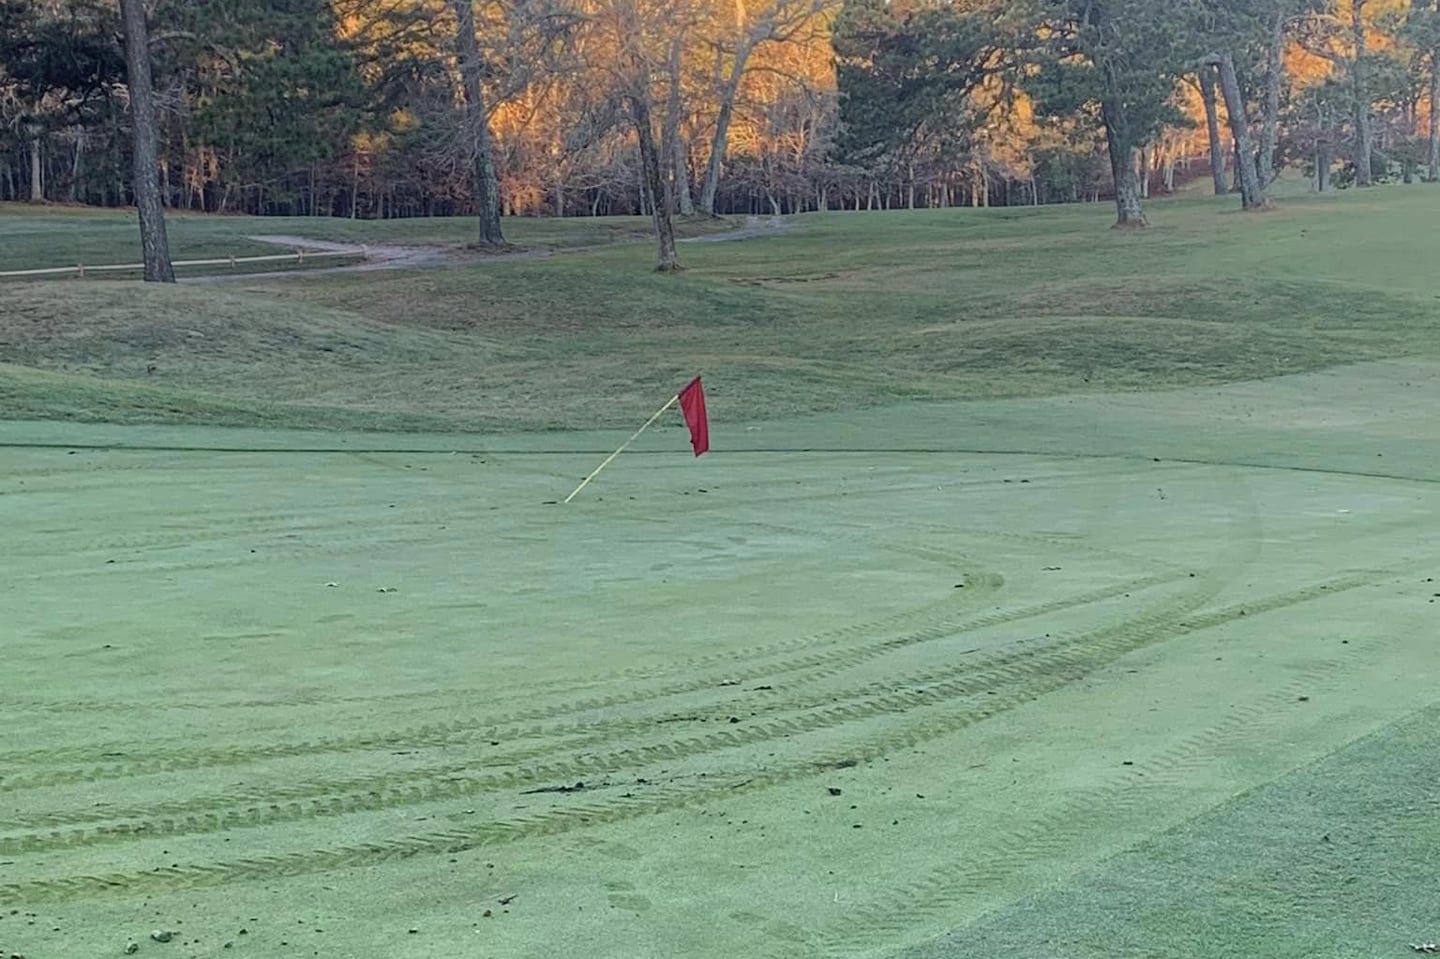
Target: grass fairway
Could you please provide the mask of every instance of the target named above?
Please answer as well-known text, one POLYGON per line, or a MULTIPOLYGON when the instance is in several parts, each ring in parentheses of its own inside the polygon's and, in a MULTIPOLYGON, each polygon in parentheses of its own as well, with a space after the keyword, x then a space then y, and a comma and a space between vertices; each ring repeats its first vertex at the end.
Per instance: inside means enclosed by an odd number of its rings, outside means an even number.
POLYGON ((1440 289, 1419 253, 1440 194, 1396 189, 1239 218, 1197 201, 1163 207, 1146 238, 1109 234, 1095 210, 816 218, 769 239, 686 246, 687 275, 649 277, 642 246, 469 268, 145 291, 118 283, 0 286, 0 524, 0 643, 0 948, 32 958, 119 955, 330 957, 1140 957, 1398 956, 1440 935, 1428 865, 1440 839, 1432 808, 1440 604, 1440 359, 1433 319, 1440 289), (706 373, 717 453, 694 461, 677 422, 649 434, 570 507, 554 505, 686 371, 706 373), (1372 268, 1351 269, 1359 236, 1372 268))

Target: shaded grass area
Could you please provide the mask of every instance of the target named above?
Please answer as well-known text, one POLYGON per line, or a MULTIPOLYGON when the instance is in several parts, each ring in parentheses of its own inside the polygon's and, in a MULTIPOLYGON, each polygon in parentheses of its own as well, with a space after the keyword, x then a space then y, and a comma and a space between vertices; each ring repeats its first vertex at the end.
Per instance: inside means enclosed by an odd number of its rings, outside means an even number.
MULTIPOLYGON (((476 230, 474 217, 391 220, 356 220, 320 217, 209 216, 170 212, 166 220, 172 255, 176 260, 276 254, 285 250, 247 238, 253 235, 291 235, 338 242, 411 244, 461 249, 474 241, 476 230)), ((133 211, 41 206, 0 203, 0 271, 137 262, 140 258, 138 229, 133 211)), ((608 217, 604 218, 534 219, 506 219, 504 226, 508 240, 519 248, 549 250, 643 241, 652 236, 648 217, 608 217)), ((684 236, 698 236, 735 228, 735 219, 699 217, 681 221, 678 232, 684 236)), ((250 264, 251 271, 278 269, 274 264, 250 264)), ((214 269, 189 268, 190 273, 210 272, 214 269)))
POLYGON ((953 935, 908 954, 908 959, 972 956, 1171 957, 1369 956, 1410 954, 1409 944, 1435 941, 1440 912, 1422 892, 1434 885, 1433 863, 1440 850, 1432 785, 1440 771, 1434 740, 1440 729, 1440 711, 1432 707, 1125 853, 1060 888, 1018 902, 953 935))
POLYGON ((181 390, 127 381, 101 381, 71 374, 53 373, 0 363, 0 407, 8 418, 23 420, 67 420, 83 422, 120 422, 170 424, 204 423, 219 426, 276 427, 302 422, 312 428, 409 432, 440 429, 448 422, 438 418, 289 403, 237 402, 181 390))
MULTIPOLYGON (((1440 192, 1414 187, 1291 201, 1261 217, 1233 212, 1228 201, 1180 200, 1155 205, 1151 231, 1115 233, 1103 207, 834 214, 798 218, 787 232, 744 241, 684 245, 685 274, 656 276, 648 244, 613 245, 544 259, 495 262, 455 269, 314 276, 202 289, 156 289, 133 284, 10 284, 0 288, 0 356, 8 416, 308 426, 413 423, 418 427, 496 431, 625 425, 645 416, 683 378, 704 373, 717 417, 745 419, 850 409, 902 401, 1033 396, 1104 390, 1146 390, 1261 378, 1383 357, 1440 353, 1440 282, 1426 264, 1422 246, 1440 212, 1440 192), (65 404, 17 379, 15 366, 86 378, 86 403, 65 404), (159 389, 194 400, 193 414, 140 401, 159 389)), ((330 225, 332 238, 355 239, 346 230, 445 231, 450 221, 353 222, 264 220, 268 233, 330 225)), ((536 232, 567 231, 559 244, 587 245, 595 230, 626 230, 623 221, 521 221, 536 232)), ((233 219, 209 219, 192 224, 213 238, 235 228, 233 219)))

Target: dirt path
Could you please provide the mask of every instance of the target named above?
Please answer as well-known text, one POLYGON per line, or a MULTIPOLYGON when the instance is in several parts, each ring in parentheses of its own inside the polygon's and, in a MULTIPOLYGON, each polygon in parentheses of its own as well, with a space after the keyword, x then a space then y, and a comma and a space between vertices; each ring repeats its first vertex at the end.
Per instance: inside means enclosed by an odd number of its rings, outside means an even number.
POLYGON ((291 235, 264 234, 246 237, 255 241, 310 251, 348 253, 367 256, 366 263, 338 269, 360 270, 389 269, 435 265, 447 260, 450 251, 438 247, 385 244, 359 244, 336 242, 291 235))
POLYGON ((457 259, 452 251, 437 247, 395 245, 391 244, 365 245, 330 241, 291 235, 251 235, 247 239, 306 252, 349 253, 366 258, 362 262, 326 268, 234 274, 218 274, 183 278, 182 283, 217 283, 285 278, 303 275, 367 272, 383 270, 428 268, 452 265, 457 259))
MULTIPOLYGON (((359 263, 325 268, 187 277, 181 282, 198 283, 217 283, 266 279, 286 279, 302 275, 369 272, 389 270, 438 268, 493 262, 547 258, 556 255, 557 251, 539 249, 489 255, 436 246, 388 244, 354 244, 286 234, 249 235, 250 240, 307 252, 349 253, 366 258, 359 263)), ((720 233, 680 239, 681 243, 740 241, 776 235, 788 229, 789 222, 777 217, 751 216, 742 227, 720 233)), ((611 244, 593 244, 565 249, 564 253, 575 253, 598 249, 611 244)))
POLYGON ((744 226, 725 232, 702 236, 684 238, 679 242, 719 242, 751 239, 776 235, 789 229, 790 221, 778 216, 767 217, 755 216, 747 216, 744 226))

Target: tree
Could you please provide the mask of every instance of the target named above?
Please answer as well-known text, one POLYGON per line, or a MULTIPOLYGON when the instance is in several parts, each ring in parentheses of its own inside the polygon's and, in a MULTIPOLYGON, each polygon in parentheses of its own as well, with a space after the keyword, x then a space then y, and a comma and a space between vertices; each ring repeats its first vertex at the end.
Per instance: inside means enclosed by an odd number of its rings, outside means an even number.
POLYGON ((159 187, 157 149, 158 130, 152 81, 149 32, 144 0, 119 0, 123 25, 133 137, 133 186, 139 221, 145 281, 175 283, 175 277, 170 257, 162 199, 159 187))
POLYGON ((1228 192, 1228 184, 1226 180, 1226 156, 1220 134, 1215 78, 1212 70, 1203 66, 1197 73, 1197 82, 1201 93, 1206 122, 1209 152, 1214 192, 1215 196, 1225 196, 1228 192))
POLYGON ((1237 167, 1244 210, 1256 210, 1268 206, 1256 160, 1256 156, 1250 133, 1250 122, 1245 100, 1241 91, 1232 55, 1228 51, 1209 55, 1203 61, 1206 67, 1213 67, 1218 73, 1221 91, 1225 101, 1237 157, 1237 167))
POLYGON ((344 153, 367 119, 368 95, 351 44, 343 38, 328 0, 162 0, 156 9, 168 28, 164 41, 151 44, 163 99, 185 106, 183 120, 178 110, 165 111, 161 137, 172 149, 162 151, 162 191, 171 203, 184 202, 181 182, 192 177, 200 155, 214 161, 213 185, 222 187, 226 201, 235 194, 254 212, 315 212, 318 166, 344 153), (172 165, 183 172, 176 178, 169 177, 172 165), (174 140, 181 140, 180 156, 173 150, 174 140))
POLYGON ((657 240, 657 272, 677 272, 682 269, 677 253, 673 222, 674 197, 664 175, 653 117, 654 92, 661 65, 669 60, 668 37, 685 14, 678 0, 602 0, 590 23, 596 44, 595 54, 608 55, 614 94, 634 130, 640 156, 642 204, 649 208, 657 240))
POLYGON ((1424 70, 1429 107, 1428 126, 1428 141, 1426 145, 1427 181, 1440 184, 1440 0, 1413 0, 1403 30, 1404 37, 1415 49, 1415 66, 1424 70))
POLYGON ((718 86, 718 107, 699 202, 700 211, 708 215, 715 215, 715 202, 728 144, 730 128, 741 84, 752 56, 762 44, 797 41, 807 34, 819 35, 816 29, 816 19, 833 4, 835 0, 771 0, 753 13, 747 9, 746 0, 733 0, 733 20, 727 16, 723 5, 717 8, 719 29, 714 40, 718 86), (728 67, 722 65, 728 56, 728 67))
POLYGON ((1262 113, 1262 130, 1257 162, 1257 171, 1260 189, 1266 189, 1276 176, 1275 163, 1278 135, 1282 90, 1284 83, 1284 60, 1287 16, 1284 7, 1278 5, 1269 12, 1268 35, 1265 47, 1265 95, 1262 113))
POLYGON ((461 91, 472 172, 473 194, 472 199, 477 213, 479 243, 489 246, 503 246, 505 242, 502 230, 498 180, 495 168, 483 76, 484 67, 476 34, 473 0, 450 0, 456 23, 456 46, 458 65, 462 80, 461 91))
MULTIPOLYGON (((1115 199, 1120 223, 1141 224, 1148 184, 1178 185, 1207 143, 1220 190, 1233 137, 1220 137, 1221 122, 1234 121, 1250 140, 1234 184, 1244 200, 1244 167, 1253 164, 1260 191, 1286 161, 1328 170, 1320 155, 1356 157, 1368 141, 1375 173, 1399 163, 1409 178, 1428 157, 1440 182, 1440 33, 1437 0, 927 0, 754 0, 244 0, 145 0, 156 29, 150 45, 161 202, 197 210, 385 217, 482 213, 493 243, 504 215, 654 213, 655 198, 679 211, 770 212, 832 207, 883 208, 1115 199), (1228 55, 1235 74, 1235 109, 1221 110, 1217 65, 1196 70, 1205 55, 1228 55), (634 45, 605 23, 620 2, 639 11, 634 45), (649 147, 657 154, 661 188, 647 174, 649 147), (1425 144, 1426 101, 1437 111, 1425 144)), ((0 0, 0 199, 63 198, 114 206, 132 203, 132 158, 116 0, 0 0)), ((1361 161, 1345 164, 1343 183, 1369 172, 1361 161)))
POLYGON ((1348 98, 1339 81, 1333 78, 1326 78, 1299 91, 1292 99, 1282 127, 1287 133, 1281 140, 1282 154, 1307 166, 1313 176, 1316 192, 1327 192, 1331 185, 1331 168, 1341 140, 1340 117, 1344 115, 1348 98))
POLYGON ((677 212, 683 216, 692 216, 695 212, 688 171, 688 153, 682 127, 685 116, 682 97, 683 57, 688 24, 681 23, 671 39, 667 63, 668 96, 665 122, 663 155, 669 164, 671 185, 677 212))
POLYGON ((1417 37, 1428 71, 1428 99, 1429 103, 1427 157, 1427 182, 1440 184, 1440 0, 1434 0, 1433 7, 1421 8, 1421 0, 1417 0, 1412 7, 1412 18, 1418 21, 1417 37))
POLYGON ((91 0, 32 2, 5 0, 0 3, 0 127, 0 144, 11 134, 23 148, 28 162, 28 199, 38 204, 46 199, 45 148, 56 132, 66 128, 98 122, 109 88, 120 81, 125 66, 113 42, 115 27, 111 10, 91 0))
POLYGON ((1165 125, 1180 125, 1187 122, 1172 101, 1178 77, 1185 72, 1183 45, 1186 25, 1172 5, 1151 0, 1036 0, 1039 33, 1044 39, 1036 58, 1037 72, 1029 87, 1047 113, 1075 113, 1092 104, 1098 111, 1108 148, 1117 210, 1117 228, 1142 227, 1147 223, 1141 201, 1140 186, 1132 156, 1141 145, 1153 139, 1165 125))
POLYGON ((1428 162, 1428 182, 1440 184, 1440 0, 1434 0, 1434 6, 1426 19, 1425 46, 1427 51, 1429 70, 1429 84, 1428 93, 1429 103, 1428 162))
POLYGON ((913 189, 915 164, 923 154, 955 160, 968 152, 974 131, 986 120, 996 103, 978 96, 985 84, 998 76, 1002 59, 993 6, 986 2, 905 10, 882 0, 848 0, 839 17, 832 40, 836 56, 841 128, 836 144, 836 156, 847 164, 882 172, 886 168, 905 169, 909 189, 913 189))
POLYGON ((1353 49, 1352 74, 1354 104, 1355 154, 1356 186, 1363 187, 1370 186, 1373 181, 1373 133, 1371 123, 1371 111, 1372 107, 1368 82, 1367 45, 1368 40, 1364 13, 1367 0, 1349 0, 1353 49))

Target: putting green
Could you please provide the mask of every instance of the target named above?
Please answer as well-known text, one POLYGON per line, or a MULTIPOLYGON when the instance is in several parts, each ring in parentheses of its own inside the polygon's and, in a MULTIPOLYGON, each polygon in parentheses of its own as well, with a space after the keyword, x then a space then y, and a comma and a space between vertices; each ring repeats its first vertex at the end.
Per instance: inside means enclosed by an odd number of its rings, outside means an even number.
MULTIPOLYGON (((715 424, 716 455, 693 461, 677 425, 648 437, 570 507, 555 505, 618 435, 387 436, 15 423, 0 426, 0 589, 5 669, 0 691, 0 946, 32 957, 117 955, 134 939, 145 953, 193 956, 880 956, 915 947, 958 955, 1033 955, 1043 946, 998 923, 1065 909, 1072 952, 1101 956, 1115 925, 1084 892, 1103 881, 1139 913, 1185 901, 1173 850, 1188 841, 1243 859, 1258 829, 1248 794, 1436 702, 1440 484, 1440 365, 1396 361, 1201 391, 902 407, 776 423, 715 424), (1134 879, 1147 862, 1173 882, 1134 879), (171 946, 150 942, 150 930, 174 930, 171 946)), ((1250 887, 1266 898, 1251 924, 1191 924, 1181 953, 1126 939, 1126 955, 1288 955, 1294 941, 1254 931, 1308 898, 1303 873, 1250 887)), ((1426 890, 1387 887, 1389 915, 1430 916, 1426 890)), ((1354 866, 1361 889, 1385 884, 1374 862, 1354 866)))

